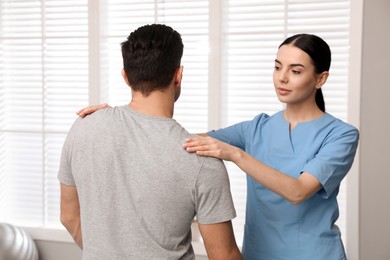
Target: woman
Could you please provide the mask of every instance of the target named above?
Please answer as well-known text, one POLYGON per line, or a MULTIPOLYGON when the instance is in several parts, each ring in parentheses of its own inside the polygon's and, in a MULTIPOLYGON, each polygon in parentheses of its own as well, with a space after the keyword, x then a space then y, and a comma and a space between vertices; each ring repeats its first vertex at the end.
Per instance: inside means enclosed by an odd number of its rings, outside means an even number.
POLYGON ((184 145, 186 150, 205 156, 211 156, 234 162, 247 174, 247 204, 243 251, 244 259, 263 259, 267 260, 278 259, 337 260, 346 258, 338 227, 334 224, 338 217, 337 196, 340 184, 352 165, 358 142, 358 130, 325 112, 325 106, 321 89, 328 77, 331 59, 331 54, 328 44, 315 35, 299 34, 286 39, 279 47, 275 63, 273 78, 276 93, 279 100, 286 105, 284 110, 273 115, 261 114, 250 121, 243 122, 223 129, 209 132, 207 137, 188 139, 184 145))
MULTIPOLYGON (((235 125, 202 135, 203 137, 188 139, 183 146, 189 152, 194 152, 203 156, 210 156, 234 162, 247 174, 247 201, 243 253, 244 259, 280 260, 333 260, 346 259, 339 228, 334 224, 339 216, 337 199, 340 183, 350 169, 357 149, 359 133, 357 129, 325 112, 325 106, 321 88, 328 78, 331 59, 331 54, 328 44, 316 35, 298 34, 286 39, 279 47, 275 63, 273 78, 276 93, 279 100, 285 104, 285 109, 273 115, 260 114, 252 120, 239 123, 235 125)), ((84 115, 106 106, 106 104, 87 108, 79 112, 80 116, 84 115)))

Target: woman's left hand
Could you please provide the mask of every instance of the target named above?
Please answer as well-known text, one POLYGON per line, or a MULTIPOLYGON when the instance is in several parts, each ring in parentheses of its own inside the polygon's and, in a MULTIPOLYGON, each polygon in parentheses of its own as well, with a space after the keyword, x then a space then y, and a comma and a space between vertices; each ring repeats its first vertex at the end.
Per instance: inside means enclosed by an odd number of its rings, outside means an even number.
POLYGON ((187 152, 195 153, 199 155, 213 157, 218 158, 223 160, 234 161, 235 156, 239 155, 239 149, 238 148, 218 140, 208 136, 206 137, 202 137, 190 138, 186 139, 186 141, 183 146, 187 152))

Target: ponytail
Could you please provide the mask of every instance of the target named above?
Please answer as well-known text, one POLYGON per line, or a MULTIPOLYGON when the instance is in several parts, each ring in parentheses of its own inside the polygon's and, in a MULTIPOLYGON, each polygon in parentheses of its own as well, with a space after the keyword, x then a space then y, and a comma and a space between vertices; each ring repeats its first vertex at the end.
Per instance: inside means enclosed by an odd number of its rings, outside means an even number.
POLYGON ((322 90, 320 87, 316 92, 315 99, 317 105, 322 112, 325 112, 325 103, 323 95, 322 90))

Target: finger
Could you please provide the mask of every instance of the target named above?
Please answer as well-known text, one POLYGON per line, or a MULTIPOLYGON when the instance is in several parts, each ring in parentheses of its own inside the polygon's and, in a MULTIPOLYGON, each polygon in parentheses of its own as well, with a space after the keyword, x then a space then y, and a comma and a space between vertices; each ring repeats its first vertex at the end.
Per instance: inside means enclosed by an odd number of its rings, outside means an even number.
POLYGON ((186 139, 184 145, 183 143, 183 147, 190 147, 200 145, 200 142, 196 139, 186 139))
POLYGON ((187 150, 186 151, 190 152, 205 151, 210 150, 208 146, 206 145, 188 145, 190 146, 185 146, 183 147, 187 150))
POLYGON ((185 148, 185 151, 189 153, 195 153, 198 151, 194 150, 190 149, 192 148, 185 148))
POLYGON ((200 150, 201 149, 197 146, 186 146, 184 147, 187 152, 196 152, 200 150))
POLYGON ((84 108, 77 112, 75 113, 81 117, 85 117, 85 116, 94 112, 98 110, 103 109, 109 106, 107 103, 102 103, 104 104, 95 105, 84 108))
POLYGON ((199 139, 200 138, 188 138, 184 141, 187 143, 197 142, 199 139))
POLYGON ((212 151, 208 150, 203 150, 205 151, 199 150, 201 151, 196 151, 196 154, 200 156, 214 157, 217 158, 221 159, 218 155, 218 154, 212 151))
POLYGON ((86 108, 85 108, 81 110, 76 113, 79 117, 83 117, 82 118, 91 113, 92 113, 92 111, 90 107, 86 108))
POLYGON ((76 112, 77 115, 81 117, 85 117, 87 108, 84 108, 76 112))
POLYGON ((183 144, 183 146, 186 150, 190 151, 194 152, 192 151, 204 150, 208 150, 209 148, 207 144, 203 144, 196 142, 191 142, 183 144))
POLYGON ((211 144, 213 139, 211 139, 207 137, 197 137, 195 138, 188 138, 185 140, 185 144, 186 143, 190 145, 202 145, 211 144))

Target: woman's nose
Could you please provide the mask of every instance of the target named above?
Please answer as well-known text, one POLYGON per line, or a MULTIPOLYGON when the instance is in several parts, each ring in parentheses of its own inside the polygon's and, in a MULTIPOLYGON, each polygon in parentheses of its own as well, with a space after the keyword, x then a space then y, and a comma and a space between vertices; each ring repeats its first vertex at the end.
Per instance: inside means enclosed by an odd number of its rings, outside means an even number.
POLYGON ((287 72, 284 70, 280 70, 278 74, 278 78, 280 82, 286 82, 288 81, 287 72))

